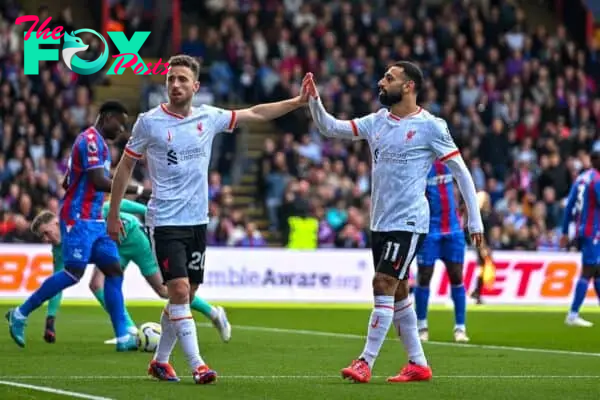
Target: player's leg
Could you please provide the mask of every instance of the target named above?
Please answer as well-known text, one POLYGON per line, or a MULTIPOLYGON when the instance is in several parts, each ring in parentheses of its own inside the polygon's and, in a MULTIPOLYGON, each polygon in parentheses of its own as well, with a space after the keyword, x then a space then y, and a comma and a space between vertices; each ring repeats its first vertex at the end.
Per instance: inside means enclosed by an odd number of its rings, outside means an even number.
POLYGON ((425 239, 417 255, 417 264, 418 268, 417 279, 417 284, 414 291, 415 306, 420 339, 427 342, 429 338, 427 317, 430 292, 430 283, 433 273, 436 260, 440 257, 440 246, 441 238, 437 236, 428 235, 425 239))
MULTIPOLYGON (((419 335, 418 329, 416 312, 410 301, 408 283, 404 274, 398 275, 401 280, 394 295, 394 314, 393 323, 407 355, 408 363, 397 375, 387 379, 388 382, 404 382, 430 380, 432 376, 432 371, 428 364, 419 335)), ((398 239, 402 246, 403 250, 400 271, 408 269, 413 260, 423 243, 424 239, 424 235, 402 232, 402 237, 398 239)), ((388 269, 389 274, 393 272, 388 269)))
POLYGON ((44 303, 61 292, 65 289, 77 283, 82 277, 90 257, 91 249, 86 239, 86 229, 82 225, 81 221, 77 221, 71 228, 68 233, 65 225, 61 221, 61 230, 63 250, 63 258, 65 262, 65 269, 57 272, 45 280, 42 284, 24 303, 8 312, 5 316, 9 323, 9 331, 14 341, 21 347, 25 347, 25 329, 27 322, 27 317, 44 303))
POLYGON ((156 260, 160 260, 159 265, 160 270, 163 280, 167 285, 167 297, 169 301, 165 306, 161 314, 160 322, 161 328, 161 335, 154 355, 148 367, 148 374, 160 380, 169 381, 179 381, 176 372, 170 364, 169 359, 177 341, 177 333, 175 327, 170 318, 170 294, 168 290, 169 282, 176 280, 186 280, 182 278, 174 278, 178 275, 177 268, 171 267, 183 263, 184 265, 186 260, 185 253, 185 243, 181 240, 180 235, 174 235, 167 227, 161 228, 160 227, 153 230, 149 229, 148 236, 152 246, 152 252, 156 260))
MULTIPOLYGON (((396 318, 395 313, 400 316, 402 323, 406 322, 404 316, 408 310, 412 317, 414 324, 414 336, 420 347, 416 322, 416 315, 409 300, 408 274, 409 268, 419 247, 422 242, 423 236, 407 232, 373 232, 373 254, 376 261, 376 272, 373 280, 374 300, 374 308, 371 314, 369 323, 366 343, 362 353, 350 366, 342 370, 342 377, 366 384, 370 379, 372 369, 392 322, 396 318), (401 287, 402 299, 394 299, 399 286, 401 287)), ((413 361, 425 365, 416 367, 429 370, 424 356, 413 361)), ((416 373, 415 377, 423 379, 424 375, 416 373)), ((411 350, 408 354, 412 357, 415 353, 411 350)))
POLYGON ((128 351, 137 349, 137 344, 136 337, 128 332, 127 319, 125 314, 124 299, 122 291, 123 277, 123 272, 120 265, 120 259, 116 243, 106 234, 106 228, 104 224, 99 224, 99 229, 103 230, 102 234, 94 244, 92 251, 92 260, 104 275, 104 297, 105 307, 110 316, 117 342, 116 347, 117 351, 128 351))
MULTIPOLYGON (((60 307, 61 302, 62 298, 62 292, 61 292, 51 298, 48 302, 47 309, 47 314, 45 327, 43 339, 48 343, 55 343, 56 339, 55 322, 56 316, 60 307)), ((63 266, 61 262, 60 264, 54 264, 54 274, 62 270, 63 270, 63 266)))
POLYGON ((454 337, 456 342, 468 342, 469 340, 466 334, 466 293, 463 280, 463 269, 466 244, 463 233, 444 236, 441 245, 441 256, 446 266, 447 271, 451 287, 451 297, 454 304, 455 323, 454 330, 454 337))
MULTIPOLYGON (((227 315, 223 307, 213 306, 199 297, 198 295, 194 295, 190 305, 192 310, 202 313, 205 317, 209 318, 219 333, 224 342, 229 342, 231 335, 231 326, 228 321, 227 315)), ((168 293, 167 286, 164 285, 162 276, 155 261, 151 260, 156 269, 153 273, 153 269, 148 267, 139 267, 142 274, 148 283, 159 297, 166 299, 168 299, 168 293)))
POLYGON ((190 308, 191 283, 195 285, 201 282, 202 274, 198 275, 197 271, 202 273, 204 253, 206 242, 198 239, 194 227, 157 227, 150 235, 159 265, 168 289, 169 303, 161 318, 161 324, 163 331, 154 357, 149 367, 148 373, 161 380, 178 380, 175 372, 168 362, 175 343, 179 341, 193 374, 194 380, 198 383, 208 383, 216 380, 216 373, 208 368, 200 355, 198 345, 196 327, 190 308), (188 272, 192 273, 189 279, 188 272))
POLYGON ((600 263, 599 263, 595 266, 594 271, 595 269, 594 278, 594 288, 600 304, 600 263))
POLYGON ((565 321, 566 324, 570 326, 589 327, 593 326, 593 323, 580 317, 579 312, 586 296, 590 280, 596 275, 596 268, 597 258, 594 244, 592 239, 582 238, 579 242, 582 255, 582 267, 581 274, 576 284, 572 302, 570 310, 565 321))
MULTIPOLYGON (((132 246, 121 246, 120 250, 122 258, 128 256, 138 267, 142 275, 158 296, 168 300, 168 291, 157 263, 148 235, 141 226, 131 228, 128 233, 127 240, 132 246), (133 247, 132 252, 128 248, 133 247)), ((231 336, 231 327, 227 319, 226 313, 222 307, 214 307, 197 296, 193 296, 191 303, 192 310, 198 311, 211 320, 219 332, 223 341, 228 342, 231 336)))
POLYGON ((388 287, 398 283, 391 278, 379 272, 379 264, 385 259, 386 243, 386 237, 384 233, 372 231, 372 250, 373 260, 376 272, 373 280, 374 302, 374 307, 369 318, 367 341, 361 355, 348 366, 341 371, 342 377, 346 379, 351 379, 357 382, 366 383, 370 381, 372 368, 387 333, 392 322, 393 314, 393 304, 395 287, 388 287))
MULTIPOLYGON (((214 382, 217 377, 216 372, 208 367, 208 366, 202 359, 199 349, 196 329, 196 325, 190 312, 190 319, 178 321, 176 326, 179 341, 185 353, 192 371, 194 381, 198 384, 206 384, 214 382)), ((206 234, 206 225, 199 225, 192 228, 192 236, 187 247, 187 271, 190 285, 188 302, 194 297, 197 289, 204 279, 204 271, 207 239, 206 234)), ((191 310, 188 304, 187 311, 191 310)))
POLYGON ((583 265, 581 275, 576 283, 572 303, 568 314, 565 323, 570 326, 589 327, 593 326, 593 323, 580 317, 579 312, 582 305, 585 299, 590 281, 595 275, 596 267, 589 265, 583 265))
MULTIPOLYGON (((103 273, 98 267, 94 267, 93 273, 89 283, 89 288, 92 293, 98 302, 108 314, 108 310, 106 306, 104 292, 105 278, 103 273)), ((127 323, 127 329, 130 334, 136 334, 137 330, 136 325, 129 314, 125 306, 124 312, 127 323)), ((115 339, 108 340, 103 343, 107 344, 116 344, 118 339, 114 338, 115 339)), ((122 259, 121 266, 125 265, 122 259)))
POLYGON ((430 283, 434 270, 434 264, 428 264, 420 265, 419 263, 418 268, 417 285, 415 288, 415 309, 417 317, 417 324, 420 340, 425 341, 429 341, 428 322, 427 318, 430 293, 430 283))

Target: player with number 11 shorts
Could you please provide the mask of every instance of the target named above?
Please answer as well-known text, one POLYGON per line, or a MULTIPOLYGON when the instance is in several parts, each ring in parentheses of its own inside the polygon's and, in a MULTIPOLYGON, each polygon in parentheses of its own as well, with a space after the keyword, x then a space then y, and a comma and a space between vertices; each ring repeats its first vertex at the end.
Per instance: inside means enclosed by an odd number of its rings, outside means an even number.
POLYGON ((470 231, 477 247, 481 244, 483 229, 472 178, 449 132, 445 121, 434 116, 417 105, 417 95, 423 83, 423 72, 411 62, 398 62, 389 68, 379 82, 379 100, 386 108, 363 117, 351 120, 339 120, 327 113, 319 98, 317 87, 310 72, 304 79, 302 89, 310 94, 309 108, 318 130, 327 137, 367 141, 372 154, 372 203, 371 216, 372 250, 375 272, 373 283, 374 307, 370 318, 365 346, 358 358, 341 371, 342 377, 357 382, 366 383, 370 381, 373 367, 390 327, 393 323, 408 355, 408 364, 395 376, 388 378, 388 383, 431 380, 432 371, 426 359, 418 333, 416 314, 409 297, 409 267, 420 248, 429 229, 429 206, 425 194, 428 173, 435 159, 445 162, 450 168, 467 203, 470 231))

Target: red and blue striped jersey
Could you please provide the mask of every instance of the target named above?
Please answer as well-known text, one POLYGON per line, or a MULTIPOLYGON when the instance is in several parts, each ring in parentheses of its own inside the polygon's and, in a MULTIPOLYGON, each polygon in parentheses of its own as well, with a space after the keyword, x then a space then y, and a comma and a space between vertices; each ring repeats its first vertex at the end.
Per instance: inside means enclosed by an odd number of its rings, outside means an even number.
POLYGON ((580 174, 572 185, 565 210, 562 229, 563 234, 568 235, 570 223, 574 222, 577 236, 583 238, 600 238, 600 173, 597 169, 591 168, 580 174))
POLYGON ((71 155, 68 162, 67 179, 67 189, 61 204, 60 217, 66 223, 72 223, 76 220, 103 220, 102 213, 102 207, 106 193, 96 190, 87 172, 97 168, 104 168, 105 175, 109 176, 111 162, 110 157, 110 150, 102 135, 92 126, 77 136, 72 148, 71 155))
POLYGON ((428 200, 430 208, 430 221, 429 234, 433 234, 444 235, 453 233, 462 232, 462 225, 458 210, 458 205, 454 194, 453 177, 449 168, 443 162, 436 160, 432 166, 427 177, 426 196, 428 200))

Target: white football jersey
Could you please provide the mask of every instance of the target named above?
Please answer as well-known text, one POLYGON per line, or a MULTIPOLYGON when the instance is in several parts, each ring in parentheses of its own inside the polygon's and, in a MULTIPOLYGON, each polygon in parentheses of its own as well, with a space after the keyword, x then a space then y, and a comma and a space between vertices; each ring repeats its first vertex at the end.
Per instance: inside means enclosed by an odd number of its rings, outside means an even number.
POLYGON ((163 103, 157 107, 140 114, 132 130, 132 135, 125 149, 125 153, 132 158, 138 159, 145 157, 152 186, 152 195, 147 207, 146 224, 151 227, 164 226, 187 226, 209 223, 208 206, 208 170, 211 157, 212 144, 215 135, 221 132, 232 132, 236 124, 236 112, 205 105, 192 109, 191 115, 185 117, 169 112, 163 103))
POLYGON ((350 121, 351 130, 356 139, 366 139, 370 146, 372 158, 372 196, 371 227, 372 231, 406 231, 418 233, 429 233, 429 205, 425 195, 428 173, 434 160, 438 158, 443 161, 460 154, 449 132, 446 122, 419 107, 417 112, 402 118, 397 117, 384 108, 375 113, 350 121))

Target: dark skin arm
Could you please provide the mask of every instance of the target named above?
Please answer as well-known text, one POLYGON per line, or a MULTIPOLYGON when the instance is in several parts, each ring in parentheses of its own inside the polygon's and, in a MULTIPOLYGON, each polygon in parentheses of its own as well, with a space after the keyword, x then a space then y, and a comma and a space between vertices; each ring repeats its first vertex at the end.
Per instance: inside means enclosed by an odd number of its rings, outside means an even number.
MULTIPOLYGON (((111 192, 112 180, 106 177, 102 168, 96 168, 87 171, 88 175, 90 179, 96 190, 104 192, 111 192)), ((128 185, 126 190, 126 194, 138 194, 138 185, 128 185)), ((145 195, 148 197, 149 193, 148 190, 144 189, 141 195, 145 195)))

